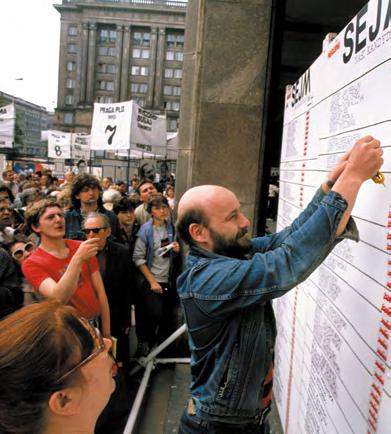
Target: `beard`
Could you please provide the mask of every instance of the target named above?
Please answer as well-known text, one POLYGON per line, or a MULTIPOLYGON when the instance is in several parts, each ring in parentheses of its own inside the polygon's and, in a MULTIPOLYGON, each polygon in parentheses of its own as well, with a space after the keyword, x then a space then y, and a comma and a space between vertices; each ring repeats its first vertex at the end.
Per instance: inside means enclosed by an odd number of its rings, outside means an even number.
POLYGON ((252 247, 251 240, 244 236, 248 233, 247 229, 243 229, 238 232, 235 236, 230 238, 226 238, 220 234, 209 227, 209 232, 212 239, 214 245, 213 252, 217 254, 238 259, 242 258, 251 251, 252 247))

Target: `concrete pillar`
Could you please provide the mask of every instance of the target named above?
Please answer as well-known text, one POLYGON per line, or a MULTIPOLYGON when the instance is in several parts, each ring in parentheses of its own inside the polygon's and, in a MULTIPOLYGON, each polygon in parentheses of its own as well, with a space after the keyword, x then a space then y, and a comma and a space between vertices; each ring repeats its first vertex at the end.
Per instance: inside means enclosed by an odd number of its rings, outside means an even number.
POLYGON ((157 51, 155 80, 154 97, 154 109, 162 108, 162 85, 163 71, 163 67, 165 48, 165 28, 159 29, 157 51))
MULTIPOLYGON (((65 104, 65 97, 67 89, 66 86, 67 71, 66 70, 66 56, 60 56, 59 63, 59 69, 58 92, 58 97, 57 106, 62 108, 65 104)), ((60 43, 60 52, 67 52, 67 24, 63 23, 61 24, 60 43)))
POLYGON ((155 74, 156 70, 157 48, 157 32, 158 30, 155 26, 150 29, 151 34, 150 39, 150 60, 149 71, 148 88, 148 92, 146 104, 146 108, 152 108, 154 97, 155 74))
POLYGON ((262 137, 264 133, 263 119, 268 55, 272 0, 190 0, 187 9, 186 33, 179 133, 179 152, 177 168, 177 195, 178 199, 189 187, 201 184, 219 184, 233 190, 240 200, 243 211, 256 228, 257 202, 261 177, 260 169, 263 157, 262 137))
POLYGON ((118 102, 120 101, 120 86, 122 58, 123 40, 123 26, 121 25, 117 25, 116 29, 117 33, 116 44, 116 50, 117 54, 116 59, 116 68, 117 72, 115 78, 114 88, 115 96, 115 101, 118 102))
POLYGON ((121 79, 120 94, 120 101, 125 101, 128 99, 129 89, 129 69, 130 43, 130 26, 124 26, 124 31, 122 51, 121 79))
POLYGON ((78 65, 77 64, 80 87, 80 93, 79 102, 84 103, 86 99, 86 94, 87 72, 88 48, 88 23, 82 23, 81 52, 80 50, 78 65))
POLYGON ((86 99, 87 104, 92 104, 93 100, 94 92, 94 73, 95 67, 96 45, 96 23, 89 23, 88 50, 88 57, 87 76, 86 99))

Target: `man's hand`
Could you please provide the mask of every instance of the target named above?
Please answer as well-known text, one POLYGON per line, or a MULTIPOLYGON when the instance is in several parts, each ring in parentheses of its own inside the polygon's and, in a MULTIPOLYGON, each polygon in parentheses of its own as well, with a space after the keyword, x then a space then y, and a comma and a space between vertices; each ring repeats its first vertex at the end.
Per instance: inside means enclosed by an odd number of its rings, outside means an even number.
POLYGON ((373 177, 378 172, 384 161, 382 157, 383 151, 380 147, 380 142, 371 136, 365 136, 356 142, 350 152, 344 170, 348 176, 360 182, 363 182, 373 177))
POLYGON ((99 240, 96 238, 92 238, 82 242, 78 248, 74 256, 75 260, 76 260, 81 263, 88 260, 92 257, 95 256, 98 252, 98 248, 99 240))
POLYGON ((178 242, 174 241, 172 244, 172 250, 176 253, 178 253, 180 250, 180 244, 178 242))
POLYGON ((163 293, 163 289, 159 283, 157 282, 152 282, 154 283, 150 283, 151 290, 156 293, 161 294, 163 293))
POLYGON ((334 183, 335 183, 343 171, 346 167, 351 151, 352 150, 349 150, 340 158, 337 164, 334 168, 330 173, 328 179, 334 183))

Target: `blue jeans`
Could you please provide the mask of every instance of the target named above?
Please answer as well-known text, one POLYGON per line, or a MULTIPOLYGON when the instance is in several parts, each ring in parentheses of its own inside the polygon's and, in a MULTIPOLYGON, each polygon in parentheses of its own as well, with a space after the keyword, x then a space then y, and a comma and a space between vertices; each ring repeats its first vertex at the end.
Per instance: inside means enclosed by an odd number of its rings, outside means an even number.
POLYGON ((180 422, 178 434, 269 434, 270 430, 268 421, 267 420, 261 424, 250 423, 244 424, 228 424, 217 422, 208 422, 195 416, 188 415, 187 411, 185 410, 182 415, 180 422))

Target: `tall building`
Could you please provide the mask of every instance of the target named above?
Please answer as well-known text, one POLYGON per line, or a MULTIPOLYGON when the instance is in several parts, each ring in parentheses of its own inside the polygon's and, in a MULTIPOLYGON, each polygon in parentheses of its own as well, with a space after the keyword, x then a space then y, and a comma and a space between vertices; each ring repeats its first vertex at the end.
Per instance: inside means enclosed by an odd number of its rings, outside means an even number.
POLYGON ((180 103, 186 7, 186 2, 171 0, 63 0, 61 4, 53 6, 61 13, 61 29, 58 98, 55 127, 64 131, 90 132, 94 102, 111 103, 133 99, 145 108, 154 112, 167 114, 167 131, 176 131, 178 126, 180 103))
POLYGON ((37 105, 20 98, 15 97, 4 92, 0 92, 0 98, 7 104, 14 103, 20 135, 16 139, 13 149, 2 148, 2 152, 13 157, 32 157, 44 159, 47 158, 47 144, 41 141, 41 131, 52 128, 53 120, 53 113, 49 113, 45 107, 37 105))

